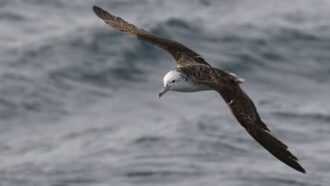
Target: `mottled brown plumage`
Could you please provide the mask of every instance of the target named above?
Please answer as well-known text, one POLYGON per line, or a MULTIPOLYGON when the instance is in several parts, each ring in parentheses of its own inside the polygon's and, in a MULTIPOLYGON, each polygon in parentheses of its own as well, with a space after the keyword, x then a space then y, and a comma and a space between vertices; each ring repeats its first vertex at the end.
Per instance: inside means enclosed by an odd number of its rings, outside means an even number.
POLYGON ((142 29, 137 28, 137 27, 127 22, 119 17, 112 15, 106 11, 94 5, 93 9, 96 14, 102 19, 103 19, 105 23, 109 25, 115 29, 128 35, 145 41, 157 46, 163 49, 169 53, 175 60, 178 66, 183 66, 189 63, 196 63, 200 64, 209 65, 204 59, 200 57, 200 55, 178 42, 163 38, 149 33, 142 29))
POLYGON ((154 35, 127 22, 119 17, 114 16, 102 9, 94 5, 93 9, 97 16, 104 20, 104 22, 119 31, 157 46, 165 50, 174 58, 177 65, 177 70, 184 73, 188 78, 194 80, 194 82, 206 85, 218 92, 223 98, 233 114, 240 124, 246 129, 249 134, 267 150, 277 158, 289 166, 301 172, 305 173, 305 171, 298 162, 296 157, 287 150, 287 146, 276 138, 270 134, 269 130, 265 124, 261 119, 253 102, 240 87, 241 79, 230 73, 210 66, 200 55, 180 43, 154 35))

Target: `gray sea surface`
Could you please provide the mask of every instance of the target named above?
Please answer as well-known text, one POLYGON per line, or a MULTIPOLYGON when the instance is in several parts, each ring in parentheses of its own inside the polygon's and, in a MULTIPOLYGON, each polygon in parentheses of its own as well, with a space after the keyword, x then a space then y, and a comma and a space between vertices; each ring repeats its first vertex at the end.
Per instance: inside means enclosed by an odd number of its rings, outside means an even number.
POLYGON ((326 0, 149 0, 0 0, 0 186, 127 186, 131 185, 166 186, 330 186, 330 3, 326 0), (127 37, 106 26, 91 10, 94 3, 148 31, 183 43, 202 55, 213 66, 235 73, 246 80, 242 87, 255 103, 262 118, 267 123, 273 134, 287 144, 308 173, 301 174, 276 159, 255 142, 233 117, 222 99, 215 91, 210 91, 187 94, 170 92, 158 100, 158 93, 163 85, 162 79, 166 72, 175 68, 175 64, 162 50, 138 40, 127 37))

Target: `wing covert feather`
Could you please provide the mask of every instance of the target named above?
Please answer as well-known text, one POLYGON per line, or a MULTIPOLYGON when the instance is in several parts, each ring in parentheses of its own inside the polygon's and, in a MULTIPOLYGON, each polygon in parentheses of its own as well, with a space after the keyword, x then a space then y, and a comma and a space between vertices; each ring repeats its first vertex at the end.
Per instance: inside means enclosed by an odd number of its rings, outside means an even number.
POLYGON ((137 27, 134 25, 129 23, 123 19, 115 16, 97 6, 94 6, 93 9, 96 15, 100 18, 107 24, 117 30, 135 38, 137 38, 159 47, 163 49, 169 53, 175 60, 178 66, 184 66, 187 64, 196 64, 209 65, 200 55, 189 48, 178 42, 168 39, 157 36, 137 27))

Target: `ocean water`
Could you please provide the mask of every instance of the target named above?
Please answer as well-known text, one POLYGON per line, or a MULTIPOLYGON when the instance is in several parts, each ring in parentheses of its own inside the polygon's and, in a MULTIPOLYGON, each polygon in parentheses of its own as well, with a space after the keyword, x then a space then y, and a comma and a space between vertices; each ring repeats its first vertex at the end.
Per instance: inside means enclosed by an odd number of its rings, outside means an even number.
POLYGON ((0 0, 0 186, 7 186, 104 186, 148 185, 153 186, 205 186, 326 186, 330 185, 330 20, 330 2, 326 0, 274 0, 270 1, 256 0, 113 0, 82 1, 78 0, 0 0), (302 174, 288 167, 273 157, 253 140, 231 115, 221 98, 215 91, 186 94, 170 92, 158 100, 158 93, 162 87, 162 77, 166 72, 175 68, 175 64, 163 51, 145 43, 125 36, 107 27, 91 10, 94 3, 151 32, 180 41, 202 55, 212 65, 235 73, 247 80, 242 86, 254 101, 263 119, 268 125, 274 135, 286 143, 308 173, 302 174))

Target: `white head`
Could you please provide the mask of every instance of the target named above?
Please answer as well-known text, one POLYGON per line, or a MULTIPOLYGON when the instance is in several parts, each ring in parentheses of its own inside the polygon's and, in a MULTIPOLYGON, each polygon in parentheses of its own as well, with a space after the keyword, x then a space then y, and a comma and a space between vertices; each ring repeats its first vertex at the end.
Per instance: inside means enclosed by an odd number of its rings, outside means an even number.
POLYGON ((170 71, 165 75, 163 79, 164 83, 164 86, 162 90, 159 94, 159 98, 164 95, 167 91, 180 91, 181 88, 182 90, 183 85, 187 83, 185 76, 183 73, 176 70, 171 70, 173 71, 170 71))

